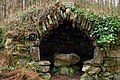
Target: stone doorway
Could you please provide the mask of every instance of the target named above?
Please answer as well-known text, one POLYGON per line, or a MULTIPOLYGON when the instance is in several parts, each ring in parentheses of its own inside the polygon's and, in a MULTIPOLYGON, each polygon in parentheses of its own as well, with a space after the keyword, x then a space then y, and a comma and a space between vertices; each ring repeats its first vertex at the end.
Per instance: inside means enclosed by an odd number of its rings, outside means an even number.
POLYGON ((72 21, 67 20, 63 20, 63 22, 58 25, 58 27, 53 29, 49 31, 49 34, 46 34, 46 35, 42 37, 41 43, 39 47, 40 47, 40 54, 41 60, 49 60, 51 62, 51 66, 53 70, 54 64, 55 55, 62 54, 69 54, 73 53, 79 56, 80 57, 80 61, 75 64, 76 65, 80 67, 80 71, 82 71, 82 69, 84 61, 88 60, 93 59, 94 55, 94 51, 95 47, 93 46, 93 42, 87 35, 84 31, 85 30, 81 30, 75 26, 73 27, 72 23, 74 22, 72 21))

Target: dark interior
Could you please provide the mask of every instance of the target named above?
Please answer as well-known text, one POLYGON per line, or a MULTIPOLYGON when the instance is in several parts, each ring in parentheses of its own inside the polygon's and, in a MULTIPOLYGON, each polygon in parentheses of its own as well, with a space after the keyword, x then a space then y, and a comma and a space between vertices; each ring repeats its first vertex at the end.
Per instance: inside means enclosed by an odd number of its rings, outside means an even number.
MULTIPOLYGON (((79 61, 77 65, 81 67, 82 69, 83 63, 85 60, 89 60, 93 58, 94 51, 94 47, 92 43, 92 39, 91 41, 88 36, 78 28, 76 27, 73 28, 72 23, 72 21, 70 21, 64 20, 63 23, 59 24, 59 26, 57 28, 50 30, 50 33, 45 35, 46 36, 43 36, 40 46, 40 51, 42 61, 43 60, 48 60, 52 63, 53 63, 54 55, 54 54, 59 53, 65 54, 68 53, 74 53, 80 56, 81 60, 79 61)), ((54 66, 53 64, 52 66, 54 66)))

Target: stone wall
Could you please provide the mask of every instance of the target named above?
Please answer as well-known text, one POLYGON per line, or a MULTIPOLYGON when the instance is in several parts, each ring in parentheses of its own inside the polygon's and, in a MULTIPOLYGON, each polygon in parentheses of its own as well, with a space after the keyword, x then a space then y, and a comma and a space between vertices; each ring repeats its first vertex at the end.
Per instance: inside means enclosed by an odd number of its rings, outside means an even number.
POLYGON ((115 44, 111 46, 110 50, 106 51, 108 52, 99 51, 99 52, 95 59, 94 60, 86 61, 84 63, 82 71, 86 72, 82 75, 80 80, 120 80, 120 76, 119 78, 120 74, 120 53, 119 38, 116 44, 115 42, 115 44), (99 64, 96 64, 97 63, 99 64))
POLYGON ((103 63, 107 66, 107 70, 113 73, 120 73, 120 49, 115 49, 117 50, 110 50, 108 55, 104 58, 105 62, 103 63))
POLYGON ((108 71, 113 74, 113 80, 120 80, 120 76, 119 78, 120 74, 120 48, 116 49, 113 49, 109 51, 109 52, 104 59, 105 60, 104 63, 105 67, 106 66, 107 71, 108 71))

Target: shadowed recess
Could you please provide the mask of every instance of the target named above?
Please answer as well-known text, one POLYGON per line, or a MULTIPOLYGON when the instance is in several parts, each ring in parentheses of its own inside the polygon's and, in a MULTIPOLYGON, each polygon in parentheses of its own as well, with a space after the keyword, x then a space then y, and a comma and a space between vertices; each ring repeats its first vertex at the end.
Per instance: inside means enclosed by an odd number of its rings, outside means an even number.
POLYGON ((59 24, 57 28, 50 30, 50 33, 45 35, 42 39, 40 46, 40 51, 42 61, 43 60, 49 60, 53 65, 54 55, 57 54, 67 54, 74 53, 78 55, 81 59, 78 63, 77 65, 81 67, 82 69, 83 63, 85 60, 89 60, 93 58, 94 51, 94 47, 92 43, 92 40, 90 39, 89 38, 85 33, 75 26, 74 28, 72 25, 72 21, 65 20, 60 24, 59 24))

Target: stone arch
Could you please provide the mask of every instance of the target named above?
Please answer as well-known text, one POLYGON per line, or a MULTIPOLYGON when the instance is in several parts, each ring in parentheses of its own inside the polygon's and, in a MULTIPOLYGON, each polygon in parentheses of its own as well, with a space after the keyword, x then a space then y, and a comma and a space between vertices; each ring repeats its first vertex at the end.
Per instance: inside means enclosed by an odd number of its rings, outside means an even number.
POLYGON ((93 25, 88 18, 87 19, 85 15, 81 15, 77 14, 74 10, 72 10, 71 6, 75 4, 73 3, 74 4, 69 4, 69 7, 67 4, 67 7, 63 10, 64 9, 60 9, 66 5, 61 4, 60 6, 60 3, 56 3, 54 7, 52 7, 43 14, 40 18, 39 22, 40 28, 38 32, 39 32, 41 36, 43 35, 50 30, 58 27, 58 24, 60 24, 64 21, 62 20, 67 20, 72 22, 73 27, 75 27, 75 26, 86 33, 88 36, 88 37, 92 38, 88 35, 88 33, 93 26, 93 25))
POLYGON ((65 5, 57 3, 56 2, 55 6, 50 9, 46 12, 45 13, 44 15, 40 17, 40 23, 39 21, 40 29, 38 29, 38 32, 40 36, 40 41, 41 41, 43 37, 47 34, 49 34, 50 31, 54 29, 58 28, 59 24, 61 24, 65 21, 63 20, 66 20, 72 23, 72 27, 74 28, 75 27, 77 28, 85 34, 93 43, 93 45, 97 47, 97 44, 95 38, 91 37, 90 38, 89 31, 92 29, 93 25, 88 18, 87 19, 85 15, 80 15, 76 14, 76 12, 72 10, 71 6, 75 4, 69 4, 69 6, 67 5, 66 9, 62 10, 61 8, 65 5))
MULTIPOLYGON (((40 46, 42 41, 42 40, 46 34, 47 34, 51 33, 49 32, 55 29, 59 28, 60 23, 61 24, 64 24, 64 21, 68 21, 68 22, 73 24, 71 25, 69 25, 73 28, 75 28, 80 29, 78 30, 85 34, 86 37, 87 35, 87 38, 91 41, 93 46, 95 47, 94 50, 93 57, 95 60, 99 52, 99 47, 97 45, 95 38, 91 37, 90 38, 89 31, 92 29, 93 25, 89 20, 90 19, 87 19, 85 15, 78 15, 74 12, 76 11, 72 11, 71 7, 67 7, 64 11, 60 8, 62 7, 61 5, 57 5, 57 6, 55 5, 56 6, 52 8, 47 14, 42 16, 41 19, 42 20, 38 23, 41 25, 41 31, 39 28, 38 31, 41 37, 40 38, 40 46)), ((67 22, 66 23, 67 25, 67 22)), ((41 53, 40 54, 41 56, 41 53)))

